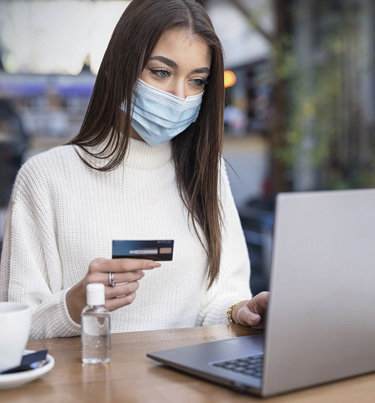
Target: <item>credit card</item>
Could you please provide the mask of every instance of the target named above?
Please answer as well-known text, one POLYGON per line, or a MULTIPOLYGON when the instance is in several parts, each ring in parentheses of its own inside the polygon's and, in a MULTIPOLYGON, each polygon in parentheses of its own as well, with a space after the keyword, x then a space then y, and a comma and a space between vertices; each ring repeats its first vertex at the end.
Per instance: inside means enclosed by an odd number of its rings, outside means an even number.
POLYGON ((112 240, 112 258, 126 258, 149 259, 157 261, 171 261, 173 256, 173 252, 174 240, 112 240))

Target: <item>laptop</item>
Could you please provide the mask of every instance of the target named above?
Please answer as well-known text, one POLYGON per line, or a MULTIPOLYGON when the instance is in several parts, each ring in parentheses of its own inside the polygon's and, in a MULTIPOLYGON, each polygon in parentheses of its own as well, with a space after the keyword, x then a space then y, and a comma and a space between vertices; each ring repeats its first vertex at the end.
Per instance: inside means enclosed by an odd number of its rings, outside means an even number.
POLYGON ((266 397, 375 371, 375 189, 281 193, 277 195, 270 279, 270 296, 265 334, 246 336, 149 353, 149 357, 168 366, 201 378, 248 393, 266 397), (250 361, 255 361, 255 370, 251 370, 250 361))

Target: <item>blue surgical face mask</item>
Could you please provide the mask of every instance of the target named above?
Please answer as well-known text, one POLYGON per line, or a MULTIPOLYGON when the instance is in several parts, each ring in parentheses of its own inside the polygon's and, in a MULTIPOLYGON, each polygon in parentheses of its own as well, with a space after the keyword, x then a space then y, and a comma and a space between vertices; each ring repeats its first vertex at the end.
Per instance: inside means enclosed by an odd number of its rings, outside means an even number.
MULTIPOLYGON (((170 140, 186 129, 191 123, 195 122, 198 116, 203 96, 203 90, 200 94, 183 99, 164 91, 158 89, 149 85, 139 78, 133 90, 132 103, 132 120, 131 124, 135 131, 151 146, 155 147, 164 143, 170 140)), ((126 111, 126 101, 121 106, 122 111, 126 111)))

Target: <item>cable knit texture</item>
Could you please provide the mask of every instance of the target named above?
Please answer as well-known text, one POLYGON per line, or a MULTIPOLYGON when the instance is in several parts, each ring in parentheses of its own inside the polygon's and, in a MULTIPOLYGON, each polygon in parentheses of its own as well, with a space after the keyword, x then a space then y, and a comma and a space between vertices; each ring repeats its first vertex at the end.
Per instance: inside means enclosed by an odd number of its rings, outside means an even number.
POLYGON ((227 308, 237 300, 251 297, 249 287, 250 265, 245 241, 239 218, 230 189, 225 167, 222 162, 220 194, 224 214, 222 260, 219 277, 207 292, 207 257, 188 219, 187 212, 178 193, 170 142, 154 149, 142 141, 130 139, 127 156, 122 165, 111 172, 101 172, 88 168, 77 155, 78 148, 71 146, 57 147, 30 158, 22 167, 15 182, 6 220, 3 250, 0 269, 0 301, 26 301, 33 309, 31 338, 66 337, 80 335, 80 326, 70 318, 65 301, 66 292, 85 276, 90 262, 98 257, 111 258, 112 239, 175 239, 173 262, 162 262, 162 267, 146 272, 132 304, 112 312, 112 332, 122 332, 222 324, 228 324, 226 314, 227 308))

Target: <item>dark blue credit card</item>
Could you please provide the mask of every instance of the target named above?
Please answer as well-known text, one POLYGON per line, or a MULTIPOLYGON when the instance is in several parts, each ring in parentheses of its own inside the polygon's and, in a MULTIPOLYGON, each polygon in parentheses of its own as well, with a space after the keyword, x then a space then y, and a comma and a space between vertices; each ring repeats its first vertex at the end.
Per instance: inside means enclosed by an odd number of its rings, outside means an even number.
POLYGON ((148 259, 158 261, 171 261, 173 257, 173 252, 174 240, 112 240, 112 258, 127 258, 148 259))

